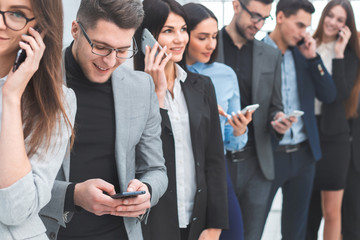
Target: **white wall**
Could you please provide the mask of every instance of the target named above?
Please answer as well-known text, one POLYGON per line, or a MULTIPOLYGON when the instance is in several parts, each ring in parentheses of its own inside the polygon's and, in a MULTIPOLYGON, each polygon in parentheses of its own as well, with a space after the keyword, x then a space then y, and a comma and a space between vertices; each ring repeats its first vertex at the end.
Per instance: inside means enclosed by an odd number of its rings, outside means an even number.
POLYGON ((80 0, 63 0, 64 16, 64 37, 63 41, 64 45, 65 46, 71 43, 72 39, 73 39, 70 33, 71 25, 72 21, 76 19, 76 14, 80 4, 80 0))

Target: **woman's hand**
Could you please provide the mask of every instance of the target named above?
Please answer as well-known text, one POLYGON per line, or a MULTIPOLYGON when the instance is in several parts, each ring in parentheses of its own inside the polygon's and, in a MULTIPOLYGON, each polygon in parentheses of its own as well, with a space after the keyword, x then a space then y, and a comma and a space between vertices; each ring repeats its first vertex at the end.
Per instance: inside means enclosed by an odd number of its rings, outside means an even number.
POLYGON ((349 40, 351 36, 351 31, 348 26, 345 25, 344 27, 340 29, 338 38, 335 44, 335 57, 340 59, 344 58, 344 52, 349 40))
POLYGON ((165 54, 167 48, 165 45, 162 49, 155 57, 155 55, 159 47, 158 43, 156 43, 151 50, 149 46, 146 46, 145 59, 144 57, 145 68, 145 72, 151 75, 153 79, 155 86, 155 91, 158 97, 160 108, 164 108, 164 99, 166 94, 167 86, 167 81, 165 73, 165 67, 168 62, 171 58, 171 54, 170 53, 167 57, 165 54))
POLYGON ((229 116, 231 115, 227 115, 228 119, 228 123, 233 127, 233 134, 234 136, 238 136, 243 135, 246 131, 247 125, 252 121, 252 117, 253 111, 247 111, 245 115, 240 112, 236 114, 234 113, 232 113, 232 117, 229 116))
POLYGON ((14 73, 11 68, 6 82, 3 87, 3 93, 5 98, 9 98, 16 101, 20 101, 22 95, 29 81, 34 74, 37 70, 41 59, 45 50, 45 45, 42 37, 39 32, 30 27, 28 31, 30 35, 21 35, 22 40, 19 44, 20 48, 24 49, 26 52, 26 59, 19 67, 14 73))
POLYGON ((218 240, 220 236, 222 230, 220 229, 213 228, 210 228, 203 230, 201 234, 200 235, 198 240, 218 240))

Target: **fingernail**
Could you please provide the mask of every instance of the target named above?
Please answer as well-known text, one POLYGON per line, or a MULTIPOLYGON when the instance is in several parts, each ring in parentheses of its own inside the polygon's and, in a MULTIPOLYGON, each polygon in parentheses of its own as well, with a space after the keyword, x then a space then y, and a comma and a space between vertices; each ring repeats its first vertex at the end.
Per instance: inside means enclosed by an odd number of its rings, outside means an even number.
POLYGON ((241 114, 241 111, 240 110, 236 113, 241 114))
POLYGON ((128 200, 124 200, 123 204, 124 202, 124 204, 128 204, 128 200))
POLYGON ((235 114, 235 112, 232 112, 233 117, 235 114))
POLYGON ((227 119, 231 119, 231 115, 227 114, 226 118, 227 116, 227 119))

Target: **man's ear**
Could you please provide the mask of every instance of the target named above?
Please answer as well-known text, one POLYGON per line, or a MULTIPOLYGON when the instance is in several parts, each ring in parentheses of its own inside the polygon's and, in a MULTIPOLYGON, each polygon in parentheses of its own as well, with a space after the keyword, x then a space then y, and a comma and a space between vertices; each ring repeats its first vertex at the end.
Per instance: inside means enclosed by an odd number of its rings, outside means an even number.
POLYGON ((71 33, 73 37, 75 40, 79 37, 80 33, 80 27, 78 23, 76 23, 78 22, 74 20, 72 23, 71 29, 71 33))
POLYGON ((238 14, 241 9, 241 6, 239 0, 236 0, 232 1, 232 2, 234 14, 238 14))
POLYGON ((276 16, 276 22, 277 24, 281 24, 284 20, 286 17, 283 11, 279 11, 276 16))

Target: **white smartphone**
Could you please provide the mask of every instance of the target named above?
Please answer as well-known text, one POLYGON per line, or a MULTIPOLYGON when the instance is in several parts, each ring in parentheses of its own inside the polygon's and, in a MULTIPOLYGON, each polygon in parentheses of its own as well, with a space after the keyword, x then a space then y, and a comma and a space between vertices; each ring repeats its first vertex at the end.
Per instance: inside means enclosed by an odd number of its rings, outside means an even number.
MULTIPOLYGON (((251 104, 253 105, 249 105, 242 109, 240 112, 244 115, 249 111, 253 112, 261 105, 257 104, 251 104)), ((226 122, 225 125, 229 125, 229 122, 226 122)), ((233 118, 232 116, 231 118, 233 118)))
POLYGON ((241 113, 245 115, 248 111, 254 112, 259 106, 259 104, 251 104, 253 105, 249 105, 242 109, 241 112, 241 113))
POLYGON ((295 110, 286 116, 287 118, 292 117, 296 117, 297 118, 302 116, 303 114, 304 116, 304 112, 300 110, 295 110))
MULTIPOLYGON (((151 33, 147 28, 144 28, 142 33, 141 42, 141 48, 144 55, 145 55, 146 50, 146 46, 149 46, 151 48, 157 43, 156 39, 154 37, 151 33)), ((160 51, 163 48, 159 45, 161 44, 158 44, 159 46, 160 51)), ((158 50, 155 55, 156 56, 159 52, 158 50)), ((167 56, 166 52, 165 55, 167 56)))

